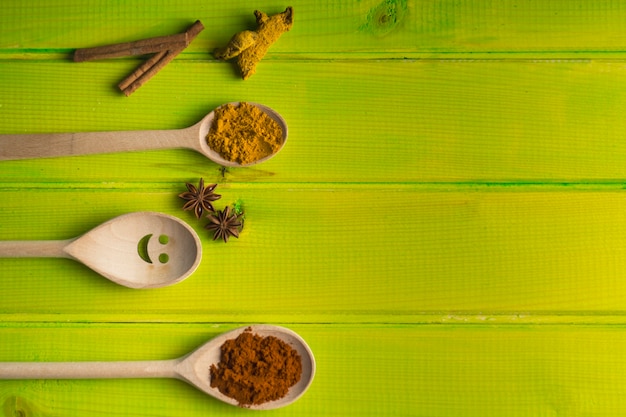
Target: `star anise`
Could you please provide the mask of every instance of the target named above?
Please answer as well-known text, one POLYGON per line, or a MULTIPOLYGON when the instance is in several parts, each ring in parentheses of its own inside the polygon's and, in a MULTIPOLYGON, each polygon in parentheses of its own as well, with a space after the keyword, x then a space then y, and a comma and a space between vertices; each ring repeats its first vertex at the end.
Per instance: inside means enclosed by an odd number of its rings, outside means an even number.
POLYGON ((213 240, 216 240, 220 238, 227 242, 230 236, 239 237, 239 233, 243 227, 243 223, 241 219, 242 214, 231 214, 231 209, 228 205, 223 211, 219 210, 216 212, 210 213, 207 217, 211 222, 204 227, 207 229, 213 231, 213 240))
POLYGON ((207 187, 205 187, 203 179, 201 177, 198 188, 194 185, 186 182, 186 186, 188 191, 180 194, 179 197, 187 201, 183 207, 183 210, 193 210, 197 218, 201 218, 205 211, 210 212, 215 211, 212 202, 218 200, 222 196, 214 193, 213 192, 217 185, 218 184, 213 184, 207 187))

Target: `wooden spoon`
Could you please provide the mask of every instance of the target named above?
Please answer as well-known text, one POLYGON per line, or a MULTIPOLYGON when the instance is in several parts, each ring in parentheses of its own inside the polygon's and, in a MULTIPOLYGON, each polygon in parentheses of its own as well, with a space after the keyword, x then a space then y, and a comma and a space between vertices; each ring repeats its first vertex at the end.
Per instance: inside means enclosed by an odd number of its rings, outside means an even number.
POLYGON ((275 336, 288 344, 298 352, 302 361, 302 374, 299 382, 290 388, 286 396, 280 399, 258 405, 245 406, 254 409, 273 409, 283 407, 292 403, 305 393, 314 378, 315 370, 315 361, 312 351, 303 339, 293 331, 282 327, 270 325, 254 325, 239 328, 223 334, 211 340, 187 355, 177 359, 148 361, 96 362, 0 362, 0 379, 89 379, 112 378, 176 378, 187 382, 213 397, 232 405, 239 405, 237 401, 223 394, 216 388, 210 387, 210 365, 219 363, 221 356, 220 347, 226 340, 235 338, 247 329, 261 336, 275 336))
MULTIPOLYGON (((56 157, 147 150, 181 148, 193 149, 207 157, 219 165, 233 167, 254 165, 272 158, 276 153, 251 163, 243 165, 226 159, 209 147, 206 138, 215 116, 214 110, 196 124, 185 129, 167 130, 64 133, 0 135, 0 160, 9 160, 56 157)), ((285 121, 277 112, 261 104, 251 103, 263 111, 280 125, 283 131, 282 146, 286 143, 287 136, 287 126, 285 121)))
POLYGON ((53 241, 0 241, 0 257, 54 257, 69 258, 80 262, 117 284, 132 288, 154 288, 167 286, 182 281, 194 272, 201 260, 202 250, 200 239, 192 228, 179 219, 165 214, 150 212, 136 212, 117 217, 74 239, 53 241))

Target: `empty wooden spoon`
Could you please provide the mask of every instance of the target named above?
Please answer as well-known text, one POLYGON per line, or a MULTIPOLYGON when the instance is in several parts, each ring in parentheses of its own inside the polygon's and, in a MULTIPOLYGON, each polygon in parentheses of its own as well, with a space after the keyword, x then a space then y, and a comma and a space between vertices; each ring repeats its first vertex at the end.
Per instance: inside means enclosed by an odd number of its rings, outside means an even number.
POLYGON ((248 329, 254 333, 264 337, 273 336, 287 343, 299 353, 302 363, 302 372, 300 380, 290 388, 286 396, 280 399, 256 405, 245 405, 252 409, 273 409, 283 407, 292 403, 304 394, 312 382, 315 372, 315 361, 312 351, 303 339, 296 333, 283 327, 270 325, 251 325, 227 332, 211 340, 187 355, 177 359, 149 361, 93 362, 0 362, 0 379, 90 379, 113 378, 175 378, 183 380, 213 397, 232 405, 239 405, 236 400, 223 394, 216 388, 210 386, 210 366, 220 362, 221 356, 220 347, 227 340, 235 338, 248 329))
POLYGON ((192 228, 178 218, 160 213, 150 212, 136 212, 119 216, 104 223, 79 237, 67 240, 45 241, 0 241, 0 257, 52 257, 69 258, 80 262, 117 284, 132 288, 154 288, 168 286, 179 282, 191 275, 200 263, 202 252, 200 239, 192 228))
MULTIPOLYGON (((193 149, 220 165, 233 167, 254 165, 272 158, 276 153, 267 156, 259 160, 244 165, 224 159, 221 155, 209 147, 206 138, 216 113, 212 111, 199 122, 189 128, 174 130, 158 130, 136 131, 61 133, 0 135, 0 160, 9 160, 56 157, 147 150, 182 148, 193 149)), ((283 147, 287 138, 287 126, 285 121, 277 112, 266 106, 255 103, 251 103, 260 109, 273 119, 281 126, 283 134, 282 141, 283 147)))

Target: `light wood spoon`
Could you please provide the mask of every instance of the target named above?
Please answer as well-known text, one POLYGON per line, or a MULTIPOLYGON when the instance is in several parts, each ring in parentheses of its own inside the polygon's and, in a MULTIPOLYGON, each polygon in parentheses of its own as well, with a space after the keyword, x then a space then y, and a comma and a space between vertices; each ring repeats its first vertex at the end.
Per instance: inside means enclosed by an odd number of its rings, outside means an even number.
POLYGON ((50 257, 69 258, 82 263, 115 283, 132 288, 154 288, 168 286, 179 282, 191 275, 199 265, 202 254, 201 242, 195 231, 188 225, 179 219, 165 214, 152 212, 134 212, 117 217, 106 222, 77 238, 65 240, 41 241, 0 241, 0 257, 20 258, 25 257, 50 257))
MULTIPOLYGON (((249 166, 263 162, 273 157, 276 153, 251 163, 244 165, 224 159, 221 155, 209 147, 206 138, 215 116, 214 110, 199 122, 190 127, 176 130, 158 130, 134 131, 64 133, 0 135, 0 160, 11 160, 56 157, 148 150, 183 148, 193 149, 220 165, 230 167, 249 166)), ((283 133, 282 147, 286 141, 288 132, 286 122, 277 112, 266 106, 255 103, 249 103, 256 106, 277 122, 281 126, 283 133)), ((240 104, 237 102, 229 104, 240 104)))
POLYGON ((275 336, 288 344, 298 352, 302 361, 302 374, 299 382, 290 388, 286 396, 277 400, 256 405, 245 406, 254 409, 273 409, 283 407, 292 403, 304 394, 312 382, 315 372, 315 361, 312 351, 306 343, 297 333, 282 327, 270 325, 251 325, 227 332, 211 340, 187 355, 177 359, 149 361, 93 362, 0 362, 0 379, 93 379, 116 378, 175 378, 185 381, 211 396, 232 405, 239 405, 237 401, 223 394, 216 388, 210 387, 210 366, 219 362, 221 357, 220 348, 225 341, 236 337, 247 329, 261 336, 275 336))

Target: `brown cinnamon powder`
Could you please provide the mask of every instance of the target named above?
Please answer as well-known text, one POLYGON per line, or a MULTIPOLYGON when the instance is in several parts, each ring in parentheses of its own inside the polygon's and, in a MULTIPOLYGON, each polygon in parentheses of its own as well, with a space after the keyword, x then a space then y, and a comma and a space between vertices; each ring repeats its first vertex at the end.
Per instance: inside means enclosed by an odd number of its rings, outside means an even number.
POLYGON ((221 360, 219 364, 210 366, 211 387, 216 387, 225 395, 237 400, 241 406, 257 405, 282 398, 286 395, 290 387, 296 384, 301 379, 302 367, 301 358, 297 351, 283 341, 273 336, 264 337, 252 333, 251 329, 247 329, 236 338, 228 340, 221 346, 221 360))

